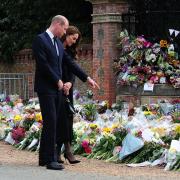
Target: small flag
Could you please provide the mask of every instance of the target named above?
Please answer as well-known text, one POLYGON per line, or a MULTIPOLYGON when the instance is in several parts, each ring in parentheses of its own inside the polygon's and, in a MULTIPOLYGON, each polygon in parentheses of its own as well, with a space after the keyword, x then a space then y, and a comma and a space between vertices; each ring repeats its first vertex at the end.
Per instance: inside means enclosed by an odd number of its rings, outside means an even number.
POLYGON ((173 29, 169 29, 170 37, 172 35, 175 30, 173 29))
POLYGON ((180 31, 175 30, 175 37, 179 35, 178 34, 180 33, 180 31))

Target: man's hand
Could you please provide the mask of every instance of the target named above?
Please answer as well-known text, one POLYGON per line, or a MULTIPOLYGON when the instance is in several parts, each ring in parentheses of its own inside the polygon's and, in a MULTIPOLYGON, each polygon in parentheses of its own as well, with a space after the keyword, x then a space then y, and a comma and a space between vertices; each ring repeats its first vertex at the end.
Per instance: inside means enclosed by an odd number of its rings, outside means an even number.
POLYGON ((92 79, 89 77, 88 76, 87 80, 90 85, 94 88, 96 88, 100 89, 99 85, 92 79))
POLYGON ((66 82, 65 84, 64 82, 63 90, 65 94, 65 95, 69 95, 69 91, 72 86, 72 83, 70 82, 66 82))
POLYGON ((63 89, 63 83, 60 79, 58 82, 58 89, 61 90, 63 89))

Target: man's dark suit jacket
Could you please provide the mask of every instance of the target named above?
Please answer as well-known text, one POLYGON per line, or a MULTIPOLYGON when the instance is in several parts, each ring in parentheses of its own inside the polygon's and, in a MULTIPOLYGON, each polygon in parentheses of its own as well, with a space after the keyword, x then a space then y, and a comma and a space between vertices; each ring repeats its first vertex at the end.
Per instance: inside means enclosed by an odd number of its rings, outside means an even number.
POLYGON ((45 32, 37 36, 33 43, 33 53, 36 60, 35 84, 34 88, 37 93, 49 94, 53 94, 58 92, 58 81, 62 79, 62 62, 67 65, 68 68, 77 76, 83 81, 85 82, 87 79, 87 74, 77 65, 75 61, 73 61, 71 56, 70 56, 65 52, 62 44, 60 40, 58 38, 57 40, 57 44, 59 52, 59 56, 57 56, 57 53, 55 48, 49 35, 45 32))

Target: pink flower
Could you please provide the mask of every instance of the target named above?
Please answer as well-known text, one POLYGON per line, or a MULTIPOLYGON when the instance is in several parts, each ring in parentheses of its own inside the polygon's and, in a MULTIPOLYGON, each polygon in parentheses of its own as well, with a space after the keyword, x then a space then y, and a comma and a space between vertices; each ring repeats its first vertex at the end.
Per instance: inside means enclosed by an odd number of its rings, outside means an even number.
POLYGON ((82 145, 83 148, 87 148, 89 146, 89 142, 87 140, 83 140, 81 145, 82 145))
POLYGON ((143 42, 144 47, 148 48, 152 46, 152 43, 151 43, 147 41, 143 42))
POLYGON ((81 144, 84 149, 85 153, 90 154, 92 151, 90 147, 89 148, 89 144, 88 140, 83 140, 82 143, 83 144, 81 144))
POLYGON ((158 76, 155 75, 151 77, 150 80, 152 83, 158 83, 159 79, 158 76))

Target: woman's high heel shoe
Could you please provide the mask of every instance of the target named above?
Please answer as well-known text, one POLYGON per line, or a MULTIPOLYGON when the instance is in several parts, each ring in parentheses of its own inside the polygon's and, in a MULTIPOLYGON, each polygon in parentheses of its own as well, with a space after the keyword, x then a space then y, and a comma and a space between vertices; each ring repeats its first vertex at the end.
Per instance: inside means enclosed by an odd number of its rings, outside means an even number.
POLYGON ((81 162, 78 160, 70 160, 68 156, 66 155, 68 154, 64 154, 65 161, 67 159, 68 160, 70 164, 76 164, 81 162))

